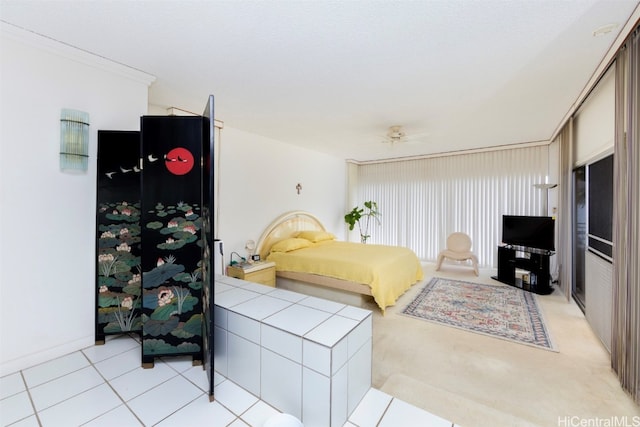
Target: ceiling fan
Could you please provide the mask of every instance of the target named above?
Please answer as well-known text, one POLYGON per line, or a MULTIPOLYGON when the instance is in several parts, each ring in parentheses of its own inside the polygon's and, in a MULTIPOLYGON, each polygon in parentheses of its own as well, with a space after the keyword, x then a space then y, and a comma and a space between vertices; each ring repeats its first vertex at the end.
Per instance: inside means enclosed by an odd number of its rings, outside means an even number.
POLYGON ((406 133, 401 126, 397 125, 393 125, 395 126, 390 126, 383 142, 393 145, 397 143, 404 142, 406 139, 406 133))
POLYGON ((423 142, 415 138, 417 135, 412 137, 408 137, 405 131, 402 126, 398 125, 393 125, 395 126, 390 126, 384 138, 383 143, 387 143, 393 146, 398 143, 404 143, 423 142))

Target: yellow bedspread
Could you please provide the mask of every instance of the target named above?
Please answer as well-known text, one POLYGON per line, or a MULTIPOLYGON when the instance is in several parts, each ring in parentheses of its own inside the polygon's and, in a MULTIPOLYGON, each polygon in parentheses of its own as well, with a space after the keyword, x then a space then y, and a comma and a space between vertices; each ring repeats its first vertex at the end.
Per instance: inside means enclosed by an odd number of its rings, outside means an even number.
POLYGON ((276 271, 290 271, 317 274, 369 285, 376 302, 384 313, 385 308, 395 304, 396 300, 400 296, 415 283, 423 278, 423 272, 420 262, 413 251, 403 247, 336 241, 327 241, 316 243, 310 247, 287 252, 273 252, 268 255, 267 260, 276 262, 276 271))

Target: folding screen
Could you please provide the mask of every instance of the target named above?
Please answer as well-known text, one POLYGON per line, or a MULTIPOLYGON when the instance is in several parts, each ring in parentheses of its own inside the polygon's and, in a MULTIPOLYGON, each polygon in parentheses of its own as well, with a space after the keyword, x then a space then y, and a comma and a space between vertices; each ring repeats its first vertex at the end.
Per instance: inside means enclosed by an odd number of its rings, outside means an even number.
POLYGON ((213 278, 215 273, 213 264, 214 234, 213 218, 214 208, 214 137, 213 96, 210 96, 203 116, 142 116, 141 131, 98 131, 97 219, 96 236, 96 311, 95 334, 96 344, 104 344, 106 335, 135 332, 142 335, 142 367, 153 367, 155 357, 187 355, 192 356, 195 364, 205 363, 210 399, 213 400, 213 311, 214 303, 213 278))

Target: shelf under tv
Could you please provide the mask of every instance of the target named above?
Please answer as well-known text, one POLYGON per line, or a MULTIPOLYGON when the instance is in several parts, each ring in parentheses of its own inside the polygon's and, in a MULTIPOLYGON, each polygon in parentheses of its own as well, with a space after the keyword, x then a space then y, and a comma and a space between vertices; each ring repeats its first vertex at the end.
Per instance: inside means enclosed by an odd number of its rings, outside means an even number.
POLYGON ((553 289, 550 284, 549 259, 555 252, 547 250, 518 246, 507 245, 498 247, 498 274, 492 278, 501 282, 521 289, 539 294, 546 295, 552 293, 553 289), (523 270, 526 272, 521 279, 516 277, 516 269, 523 270))

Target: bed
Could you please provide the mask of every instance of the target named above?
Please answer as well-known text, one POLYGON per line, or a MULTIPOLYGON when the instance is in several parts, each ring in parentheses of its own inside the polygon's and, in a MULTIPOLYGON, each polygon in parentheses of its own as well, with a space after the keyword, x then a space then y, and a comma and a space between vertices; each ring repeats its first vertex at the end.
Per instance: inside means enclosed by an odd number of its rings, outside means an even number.
POLYGON ((407 248, 402 247, 337 241, 332 233, 328 232, 318 218, 308 212, 300 211, 286 212, 274 220, 265 230, 257 243, 256 249, 261 258, 275 262, 278 285, 284 279, 291 281, 372 297, 383 313, 387 307, 395 304, 396 300, 414 284, 423 278, 422 266, 414 252, 407 248))

